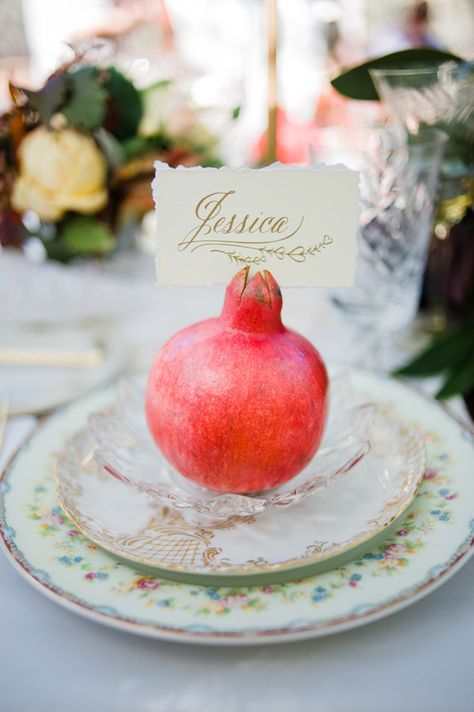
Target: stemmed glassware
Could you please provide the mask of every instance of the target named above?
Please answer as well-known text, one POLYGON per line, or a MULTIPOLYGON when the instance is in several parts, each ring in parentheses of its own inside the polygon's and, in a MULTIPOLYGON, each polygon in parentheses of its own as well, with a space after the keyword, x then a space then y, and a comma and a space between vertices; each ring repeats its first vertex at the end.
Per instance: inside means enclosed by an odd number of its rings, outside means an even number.
POLYGON ((457 62, 451 61, 440 66, 414 69, 371 69, 370 74, 387 111, 394 130, 402 141, 404 137, 417 136, 428 127, 436 127, 446 132, 449 137, 441 166, 433 232, 426 284, 427 305, 431 326, 435 330, 443 329, 446 319, 446 287, 449 275, 452 247, 449 232, 464 216, 472 201, 474 182, 474 62, 457 62))
MULTIPOLYGON (((359 171, 360 211, 358 235, 358 254, 354 287, 333 289, 332 299, 343 314, 359 327, 359 345, 363 344, 359 360, 366 366, 386 370, 389 365, 389 348, 392 334, 410 324, 417 311, 424 268, 426 260, 440 165, 447 136, 437 129, 423 129, 416 135, 411 135, 405 140, 382 126, 357 130, 332 128, 319 131, 310 149, 313 164, 342 164, 359 171)), ((335 204, 335 210, 344 208, 335 204)))

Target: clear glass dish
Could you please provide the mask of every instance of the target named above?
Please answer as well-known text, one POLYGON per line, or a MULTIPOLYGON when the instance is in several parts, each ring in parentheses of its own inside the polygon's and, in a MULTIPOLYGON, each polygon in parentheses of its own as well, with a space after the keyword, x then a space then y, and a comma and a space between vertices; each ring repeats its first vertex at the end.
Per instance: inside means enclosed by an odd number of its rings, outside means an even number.
POLYGON ((365 401, 351 391, 348 378, 342 375, 331 380, 330 406, 326 428, 320 447, 308 466, 293 479, 274 489, 248 495, 215 492, 197 485, 183 476, 168 463, 149 433, 144 412, 144 381, 130 378, 119 383, 116 398, 110 407, 89 417, 87 429, 92 446, 84 461, 93 459, 103 472, 139 492, 144 493, 157 505, 165 505, 177 510, 186 510, 219 519, 231 516, 246 517, 276 508, 289 507, 314 494, 351 470, 370 450, 370 429, 377 411, 377 405, 365 401))

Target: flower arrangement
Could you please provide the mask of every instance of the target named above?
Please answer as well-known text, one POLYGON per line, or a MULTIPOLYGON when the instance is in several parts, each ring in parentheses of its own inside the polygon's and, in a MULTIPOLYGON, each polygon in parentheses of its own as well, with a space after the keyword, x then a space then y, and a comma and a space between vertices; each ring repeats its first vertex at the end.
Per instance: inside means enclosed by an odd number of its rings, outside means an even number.
POLYGON ((138 220, 153 207, 150 186, 153 162, 158 159, 173 165, 220 165, 217 155, 217 138, 205 128, 198 110, 191 106, 173 81, 161 81, 141 91, 113 66, 105 68, 81 62, 77 60, 57 70, 37 92, 9 85, 13 105, 0 119, 0 245, 22 248, 31 237, 39 239, 48 258, 66 262, 78 256, 101 256, 110 253, 116 245, 119 232, 138 220))

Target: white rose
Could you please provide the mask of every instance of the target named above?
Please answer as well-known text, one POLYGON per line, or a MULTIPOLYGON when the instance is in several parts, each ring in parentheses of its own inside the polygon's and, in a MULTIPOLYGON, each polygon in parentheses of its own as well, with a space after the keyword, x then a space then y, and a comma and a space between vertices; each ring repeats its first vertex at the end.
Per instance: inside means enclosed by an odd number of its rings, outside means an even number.
POLYGON ((155 135, 167 122, 174 99, 173 95, 168 83, 150 87, 143 92, 143 114, 138 131, 139 135, 146 137, 155 135))
POLYGON ((191 106, 183 95, 166 84, 152 87, 145 91, 143 97, 143 116, 139 128, 139 134, 146 137, 156 135, 161 129, 171 138, 175 140, 190 138, 194 129, 200 122, 199 111, 191 106))

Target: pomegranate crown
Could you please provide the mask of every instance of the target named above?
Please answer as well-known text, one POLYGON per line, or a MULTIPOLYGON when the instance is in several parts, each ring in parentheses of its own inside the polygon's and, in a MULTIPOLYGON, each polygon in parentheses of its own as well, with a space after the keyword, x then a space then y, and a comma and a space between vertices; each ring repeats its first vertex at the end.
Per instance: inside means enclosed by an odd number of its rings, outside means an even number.
POLYGON ((281 319, 282 297, 280 288, 273 276, 269 271, 258 272, 249 279, 250 267, 245 267, 234 276, 227 288, 221 318, 233 328, 254 333, 274 333, 284 329, 281 319))

